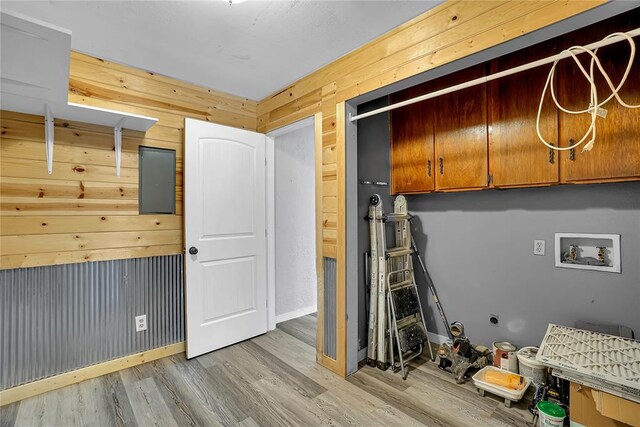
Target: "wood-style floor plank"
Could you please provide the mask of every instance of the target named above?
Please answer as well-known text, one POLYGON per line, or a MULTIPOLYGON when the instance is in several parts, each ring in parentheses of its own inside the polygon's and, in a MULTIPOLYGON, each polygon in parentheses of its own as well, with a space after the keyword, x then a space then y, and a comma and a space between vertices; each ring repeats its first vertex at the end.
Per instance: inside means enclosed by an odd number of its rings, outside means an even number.
POLYGON ((18 412, 18 410, 21 402, 17 402, 12 404, 7 405, 0 408, 0 427, 9 427, 14 426, 18 412))
POLYGON ((249 341, 240 344, 239 348, 243 351, 252 356, 256 362, 257 366, 264 370, 268 370, 272 372, 274 377, 278 378, 283 382, 286 387, 293 389, 305 397, 311 399, 327 391, 327 389, 308 377, 293 369, 283 361, 266 351, 261 347, 253 342, 249 341))
POLYGON ((278 402, 287 410, 305 425, 313 426, 320 425, 331 425, 329 426, 341 425, 328 414, 323 411, 313 400, 299 393, 294 389, 287 387, 281 379, 276 377, 270 377, 253 384, 253 387, 259 392, 265 395, 273 397, 278 402))
POLYGON ((246 418, 246 419, 239 423, 238 426, 241 427, 261 427, 251 418, 246 418))
POLYGON ((218 385, 225 388, 228 395, 235 401, 242 402, 243 408, 256 423, 266 426, 277 425, 304 425, 303 421, 297 417, 294 413, 283 407, 281 403, 271 396, 262 392, 254 387, 243 375, 244 374, 229 362, 225 362, 221 365, 215 365, 208 368, 212 375, 217 379, 218 385))
POLYGON ((301 341, 313 347, 316 345, 316 318, 309 316, 304 316, 302 317, 283 322, 278 324, 277 327, 287 333, 295 337, 301 341))
POLYGON ((206 410, 206 415, 219 420, 222 425, 234 425, 248 417, 247 413, 243 408, 243 402, 235 400, 222 389, 218 388, 218 379, 210 374, 197 360, 187 360, 184 355, 175 355, 168 359, 162 359, 159 363, 163 363, 171 379, 177 384, 181 384, 192 397, 188 399, 196 406, 200 406, 206 410))
POLYGON ((77 405, 78 413, 69 420, 72 424, 87 426, 93 425, 98 426, 110 426, 119 425, 114 413, 110 409, 110 402, 108 396, 108 391, 105 387, 105 382, 100 378, 95 378, 78 384, 79 393, 77 405))
POLYGON ((387 402, 412 418, 425 425, 445 427, 449 425, 447 422, 435 416, 428 411, 424 405, 416 404, 414 396, 401 392, 385 383, 364 373, 357 372, 348 378, 348 381, 367 392, 387 402))
MULTIPOLYGON (((166 404, 159 391, 153 378, 146 378, 139 380, 133 381, 129 377, 125 384, 125 388, 133 409, 137 424, 143 426, 164 426, 177 427, 178 425, 166 404)), ((126 370, 120 371, 123 378, 130 376, 126 370)))
POLYGON ((112 426, 121 427, 129 426, 135 424, 135 416, 119 373, 115 372, 98 378, 102 384, 105 391, 105 408, 109 415, 109 419, 113 420, 112 426))
MULTIPOLYGON (((370 417, 371 422, 364 422, 359 425, 422 425, 407 415, 380 399, 353 385, 319 365, 315 361, 315 349, 278 329, 265 335, 253 339, 253 341, 288 364, 288 365, 314 380, 329 390, 330 393, 336 396, 342 407, 346 408, 354 414, 362 414, 366 420, 370 417)), ((318 396, 324 398, 328 393, 318 396)))
POLYGON ((458 385, 450 374, 438 369, 434 362, 423 358, 412 361, 408 377, 404 382, 399 374, 365 366, 346 380, 315 363, 315 314, 280 323, 276 330, 235 345, 188 360, 181 354, 151 362, 34 397, 0 408, 0 427, 66 425, 109 426, 242 426, 246 427, 291 425, 364 426, 525 426, 531 419, 524 401, 506 409, 501 399, 479 396, 471 384, 458 385))
POLYGON ((173 376, 169 372, 167 364, 172 364, 169 357, 164 360, 155 361, 142 366, 149 370, 150 374, 155 380, 159 391, 177 423, 182 426, 213 425, 219 425, 223 424, 218 417, 216 412, 210 408, 207 401, 202 399, 196 394, 190 393, 192 385, 188 383, 188 379, 180 375, 173 376))

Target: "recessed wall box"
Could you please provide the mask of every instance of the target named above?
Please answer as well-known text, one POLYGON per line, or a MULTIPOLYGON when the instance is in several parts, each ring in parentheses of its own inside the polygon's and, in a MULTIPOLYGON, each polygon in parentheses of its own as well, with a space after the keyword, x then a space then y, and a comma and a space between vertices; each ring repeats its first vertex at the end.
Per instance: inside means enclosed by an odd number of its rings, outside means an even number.
POLYGON ((594 234, 572 233, 555 233, 555 266, 557 267, 610 272, 621 273, 620 235, 616 234, 594 234))

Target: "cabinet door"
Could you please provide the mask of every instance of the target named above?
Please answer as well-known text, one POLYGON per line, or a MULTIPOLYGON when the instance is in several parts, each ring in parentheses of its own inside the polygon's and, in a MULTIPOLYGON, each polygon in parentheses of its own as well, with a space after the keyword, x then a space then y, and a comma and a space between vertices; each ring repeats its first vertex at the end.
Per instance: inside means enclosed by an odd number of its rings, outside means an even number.
MULTIPOLYGON (((597 130, 595 143, 591 151, 582 152, 582 145, 571 152, 565 150, 561 155, 561 178, 563 182, 579 181, 640 179, 640 109, 626 109, 614 99, 603 106, 607 111, 606 118, 597 118, 597 130)), ((589 88, 586 80, 572 60, 564 60, 559 71, 559 100, 562 105, 572 110, 583 109, 589 104, 589 88)), ((626 68, 629 56, 629 46, 625 41, 598 50, 598 56, 604 68, 609 74, 614 85, 618 84, 626 68)), ((572 115, 560 112, 560 144, 565 147, 569 146, 572 140, 578 141, 589 127, 590 119, 588 115, 572 115)), ((621 98, 628 104, 640 104, 640 55, 636 54, 635 60, 627 81, 620 93, 621 98)), ((571 40, 573 44, 583 45, 599 40, 604 36, 615 31, 627 31, 621 23, 615 27, 598 28, 594 31, 577 33, 571 40)), ((597 90, 599 102, 609 96, 611 92, 600 73, 596 72, 597 90)), ((585 68, 589 69, 587 55, 580 55, 585 68)), ((637 20, 635 25, 630 21, 626 27, 637 26, 637 20)), ((588 137, 584 144, 589 141, 588 137)))
MULTIPOLYGON (((559 170, 558 165, 557 152, 543 145, 536 132, 536 119, 541 94, 551 65, 548 65, 489 82, 489 163, 493 186, 521 186, 557 183, 559 170)), ((556 54, 555 43, 544 43, 491 61, 491 74, 556 54)), ((558 141, 558 123, 557 110, 549 94, 543 105, 540 124, 541 132, 546 140, 557 147, 558 141)))
MULTIPOLYGON (((437 190, 476 188, 486 187, 488 183, 487 136, 487 108, 486 85, 480 85, 439 97, 434 99, 434 111, 435 115, 434 130, 435 135, 436 185, 437 190)), ((434 91, 480 77, 485 75, 485 68, 484 64, 439 79, 434 82, 434 91)))
MULTIPOLYGON (((431 108, 432 101, 424 101, 391 111, 391 194, 406 193, 415 193, 432 191, 434 186, 433 139, 433 114, 431 108)), ((425 94, 430 91, 431 84, 422 84, 391 96, 391 103, 398 102, 425 94)))

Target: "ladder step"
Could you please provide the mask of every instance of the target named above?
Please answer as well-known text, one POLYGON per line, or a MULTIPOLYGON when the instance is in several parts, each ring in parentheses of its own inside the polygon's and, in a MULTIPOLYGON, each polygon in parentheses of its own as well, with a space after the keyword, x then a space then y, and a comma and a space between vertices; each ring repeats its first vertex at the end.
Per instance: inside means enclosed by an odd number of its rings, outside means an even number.
POLYGON ((402 330, 398 332, 401 350, 405 352, 410 350, 421 345, 425 338, 425 334, 423 329, 420 324, 416 323, 416 324, 402 330))
POLYGON ((422 322, 416 317, 415 313, 414 315, 410 315, 401 319, 396 320, 396 325, 399 331, 413 325, 422 322))
POLYGON ((413 254, 413 249, 409 247, 393 247, 395 248, 391 248, 387 249, 386 254, 387 252, 387 257, 390 258, 404 256, 413 254))
POLYGON ((387 273, 387 278, 390 280, 393 275, 404 273, 411 273, 412 276, 413 274, 413 269, 409 268, 403 268, 405 269, 394 270, 387 273))
POLYGON ((391 221, 394 222, 406 220, 411 220, 413 216, 411 214, 405 213, 387 213, 386 216, 387 221, 391 221))
POLYGON ((413 285, 413 278, 408 280, 396 283, 390 284, 390 291, 393 292, 400 290, 404 288, 409 287, 413 285))
POLYGON ((420 312, 420 307, 418 299, 418 295, 414 286, 399 289, 391 294, 394 303, 396 319, 401 319, 420 312))

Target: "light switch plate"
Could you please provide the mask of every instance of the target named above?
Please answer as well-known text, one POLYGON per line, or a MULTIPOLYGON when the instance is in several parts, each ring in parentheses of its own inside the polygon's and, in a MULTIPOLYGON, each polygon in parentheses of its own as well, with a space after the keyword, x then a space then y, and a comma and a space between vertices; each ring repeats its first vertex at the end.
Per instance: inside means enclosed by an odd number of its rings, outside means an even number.
POLYGON ((545 255, 545 251, 546 241, 544 240, 534 240, 534 255, 538 255, 543 256, 545 255))

